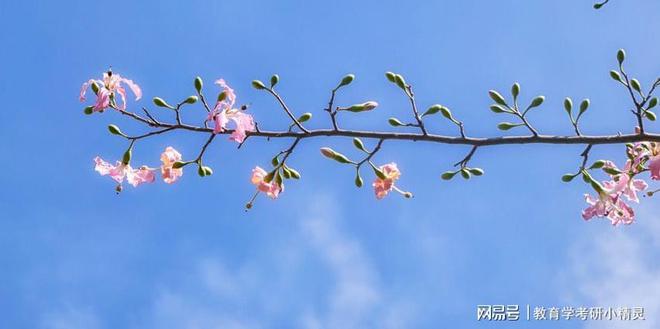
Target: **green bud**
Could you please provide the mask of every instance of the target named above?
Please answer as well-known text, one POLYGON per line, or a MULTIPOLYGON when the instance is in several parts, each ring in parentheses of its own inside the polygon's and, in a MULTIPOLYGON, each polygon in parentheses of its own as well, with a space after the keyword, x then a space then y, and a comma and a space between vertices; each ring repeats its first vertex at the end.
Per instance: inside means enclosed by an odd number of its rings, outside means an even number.
POLYGON ((507 105, 505 100, 501 94, 494 90, 490 90, 488 93, 489 93, 490 98, 498 104, 501 105, 507 105))
POLYGON ((520 92, 520 86, 518 82, 514 83, 511 89, 511 93, 514 99, 516 99, 518 96, 520 92))
POLYGON ((175 108, 165 102, 162 98, 158 97, 154 97, 153 99, 153 103, 157 106, 162 107, 173 109, 175 108))
POLYGON ((372 166, 372 168, 376 176, 381 179, 386 179, 387 177, 383 171, 378 168, 377 168, 374 166, 372 166))
POLYGON ((353 138, 353 145, 358 149, 367 153, 369 153, 368 152, 365 147, 362 141, 358 138, 353 138))
POLYGON ((289 179, 291 178, 291 174, 289 170, 285 167, 287 166, 283 166, 282 169, 282 174, 285 179, 289 179))
POLYGON ((300 123, 306 122, 312 118, 312 114, 308 112, 304 113, 297 119, 300 123))
POLYGON ((322 147, 320 150, 321 154, 328 158, 332 159, 335 157, 336 153, 333 149, 326 147, 322 147))
POLYGON ((442 108, 441 106, 441 112, 444 117, 452 121, 454 121, 454 119, 449 109, 448 108, 443 106, 442 108))
POLYGON ((585 112, 586 112, 590 105, 590 101, 589 99, 585 99, 581 102, 580 106, 579 115, 581 115, 585 112))
POLYGON ((294 169, 292 168, 287 167, 287 168, 290 173, 292 178, 295 179, 300 179, 301 177, 300 173, 294 169))
POLYGON ((412 198, 413 196, 414 195, 410 192, 404 192, 404 194, 403 194, 405 198, 412 198))
POLYGON ((599 169, 603 167, 605 165, 606 161, 602 160, 597 160, 588 168, 591 169, 599 169))
POLYGON ((458 172, 447 171, 442 174, 441 177, 444 180, 451 180, 457 173, 458 172))
POLYGON ((282 186, 283 180, 283 178, 280 172, 278 171, 275 175, 275 182, 278 186, 282 186))
POLYGON ((393 117, 388 119, 388 123, 392 126, 402 126, 404 125, 401 121, 396 118, 393 117))
POLYGON ((259 80, 253 80, 251 84, 252 84, 253 88, 258 89, 256 90, 261 90, 266 89, 265 85, 259 80))
POLYGON ((88 106, 84 108, 84 114, 89 115, 93 113, 94 111, 94 106, 88 106))
POLYGON ((276 156, 272 158, 271 163, 273 167, 274 167, 278 165, 279 165, 279 156, 276 156))
POLYGON ((353 74, 347 74, 347 75, 343 77, 339 85, 336 87, 337 89, 343 86, 349 85, 355 78, 355 75, 353 74))
POLYGON ((357 187, 359 188, 363 186, 363 181, 361 177, 358 172, 355 178, 354 182, 356 186, 357 187))
POLYGON ((654 112, 646 110, 645 113, 646 118, 650 120, 651 121, 656 121, 656 114, 654 112))
POLYGON ((202 177, 206 176, 206 171, 203 166, 198 166, 198 174, 201 178, 202 177))
POLYGON ((636 79, 631 79, 630 82, 631 87, 636 91, 639 92, 641 92, 641 87, 640 82, 636 79))
POLYGON ((184 166, 188 164, 187 162, 177 161, 173 163, 172 168, 177 169, 183 168, 184 166))
POLYGON ((122 163, 125 165, 128 165, 130 162, 132 155, 132 150, 130 147, 124 154, 122 159, 122 163))
POLYGON ((108 126, 108 129, 111 134, 122 136, 125 136, 121 131, 118 126, 112 124, 108 126))
POLYGON ((270 79, 270 85, 272 89, 279 81, 279 76, 277 74, 273 74, 270 79))
POLYGON ((503 122, 497 125, 498 129, 505 131, 509 130, 515 127, 517 127, 523 125, 522 123, 516 124, 508 122, 503 122))
POLYGON ((602 170, 606 173, 610 175, 618 175, 622 172, 614 168, 610 167, 603 167, 602 170))
POLYGON ((467 169, 472 175, 477 176, 482 176, 484 173, 483 169, 479 168, 469 168, 467 169))
POLYGON ((377 102, 373 101, 369 101, 364 103, 358 104, 356 104, 346 108, 342 108, 339 110, 344 110, 352 112, 360 112, 369 111, 374 109, 379 105, 377 102))
POLYGON ((202 169, 204 170, 205 174, 205 176, 210 176, 214 173, 213 172, 212 168, 211 168, 207 166, 203 166, 202 169))
POLYGON ((223 91, 219 93, 217 98, 217 102, 221 102, 224 101, 227 97, 227 92, 225 91, 223 91))
POLYGON ((471 175, 469 171, 466 169, 461 169, 460 172, 461 176, 465 179, 470 179, 471 175))
POLYGON ((394 83, 396 82, 396 74, 388 71, 388 72, 385 73, 386 78, 391 82, 394 83))
POLYGON ((563 178, 561 178, 563 182, 571 182, 575 177, 575 175, 571 174, 566 174, 561 177, 563 178))
POLYGON ((624 62, 625 58, 625 54, 626 56, 624 49, 619 49, 617 53, 617 60, 620 65, 624 62))
POLYGON ((529 108, 534 108, 539 106, 544 102, 545 98, 544 96, 537 96, 537 97, 533 99, 529 106, 529 108))
POLYGON ((593 5, 594 10, 595 9, 599 9, 602 8, 604 4, 602 3, 597 3, 593 5))
POLYGON ((91 87, 91 88, 95 94, 98 94, 100 88, 99 87, 97 83, 96 82, 92 82, 91 87))
POLYGON ((197 102, 198 98, 197 96, 189 96, 189 97, 185 99, 184 103, 191 104, 193 104, 197 102))
POLYGON ((508 113, 509 111, 505 109, 505 108, 500 105, 495 104, 490 106, 490 110, 495 113, 508 113))
POLYGON ((622 79, 620 73, 614 70, 611 70, 610 73, 610 75, 615 81, 622 82, 622 79))
POLYGON ((565 110, 568 114, 570 116, 572 111, 573 103, 571 98, 567 97, 566 97, 564 101, 564 106, 565 110))
POLYGON ((202 89, 203 85, 203 81, 202 81, 201 77, 197 76, 194 81, 194 86, 197 92, 200 93, 202 89))
POLYGON ((437 113, 441 110, 442 106, 438 104, 434 104, 425 111, 422 115, 422 117, 429 115, 432 115, 437 113))
POLYGON ((270 172, 264 177, 264 181, 267 183, 269 183, 273 180, 275 173, 276 172, 272 171, 270 172))
POLYGON ((405 91, 406 89, 406 85, 407 85, 403 76, 399 74, 396 74, 395 77, 395 82, 397 85, 398 86, 405 91))
POLYGON ((344 155, 340 153, 335 152, 335 157, 334 155, 333 160, 343 164, 348 164, 353 162, 344 155))
POLYGON ((656 97, 655 97, 651 99, 648 104, 647 110, 649 110, 657 106, 658 102, 658 98, 656 97))

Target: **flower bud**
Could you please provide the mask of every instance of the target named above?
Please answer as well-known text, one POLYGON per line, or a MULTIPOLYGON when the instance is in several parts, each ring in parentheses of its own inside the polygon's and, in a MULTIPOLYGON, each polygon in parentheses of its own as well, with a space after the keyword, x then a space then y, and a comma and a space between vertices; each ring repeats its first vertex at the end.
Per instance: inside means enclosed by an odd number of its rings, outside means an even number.
POLYGON ((387 72, 385 73, 386 79, 393 83, 397 82, 396 81, 396 74, 392 73, 394 72, 387 72))
POLYGON ((225 100, 227 97, 227 95, 226 91, 223 91, 219 93, 217 98, 217 102, 221 102, 225 100))
POLYGON ((300 179, 301 177, 300 173, 296 170, 292 168, 287 167, 287 168, 291 175, 291 178, 296 179, 300 179))
POLYGON ((114 135, 125 136, 120 130, 119 127, 113 124, 112 124, 107 127, 110 133, 114 135))
POLYGON ((563 182, 571 182, 575 177, 575 175, 571 174, 566 174, 561 177, 563 178, 561 178, 563 182))
POLYGON ((372 170, 373 169, 376 176, 381 179, 387 179, 387 177, 383 171, 376 167, 372 166, 372 170))
POLYGON ((544 96, 537 96, 537 97, 533 99, 529 106, 529 108, 532 108, 540 106, 543 102, 544 102, 545 98, 544 96))
POLYGON ((429 115, 432 115, 437 113, 441 110, 442 106, 438 104, 434 104, 425 111, 422 115, 422 117, 429 115))
POLYGON ((599 169, 603 167, 606 163, 606 161, 604 160, 597 160, 591 165, 589 169, 599 169))
POLYGON ((175 108, 165 102, 162 98, 158 97, 154 97, 153 99, 153 103, 157 106, 162 107, 173 109, 175 108))
POLYGON ((339 85, 338 84, 337 89, 343 86, 349 85, 355 78, 355 75, 353 74, 349 74, 345 76, 344 76, 341 81, 339 85))
POLYGON ((405 198, 412 198, 413 196, 414 195, 410 192, 404 192, 404 194, 403 194, 405 198))
POLYGON ((290 179, 291 177, 291 175, 290 171, 285 167, 287 166, 284 166, 280 169, 282 169, 282 174, 285 179, 290 179))
POLYGON ((653 97, 648 103, 647 111, 655 107, 658 103, 658 99, 657 97, 653 97))
POLYGON ((566 97, 564 101, 564 107, 566 111, 569 115, 570 116, 572 111, 573 103, 572 104, 572 99, 568 97, 566 97))
POLYGON ((271 163, 273 167, 274 167, 278 165, 279 165, 279 156, 276 156, 272 158, 271 163))
POLYGON ((396 74, 395 77, 395 82, 397 85, 398 86, 405 91, 407 85, 403 76, 399 74, 396 74))
POLYGON ((645 116, 651 121, 656 121, 656 114, 654 112, 650 111, 646 110, 648 111, 645 111, 645 116))
POLYGON ((203 81, 202 81, 201 77, 197 76, 194 81, 194 86, 197 92, 200 93, 202 89, 203 85, 203 81))
POLYGON ((363 186, 363 181, 361 177, 358 172, 355 178, 354 183, 356 186, 357 187, 359 188, 363 186))
POLYGON ((622 82, 622 79, 620 73, 614 70, 611 70, 610 73, 610 75, 615 81, 622 82))
POLYGON ((365 147, 363 143, 360 138, 355 137, 357 138, 353 138, 353 145, 358 149, 364 152, 368 153, 368 152, 365 147))
POLYGON ((88 106, 84 108, 84 114, 89 115, 93 113, 94 111, 94 106, 88 106))
POLYGON ((190 96, 184 100, 184 103, 191 104, 192 104, 196 103, 198 99, 197 96, 190 96))
POLYGON ((205 174, 205 176, 209 176, 213 174, 213 172, 212 168, 211 168, 207 166, 203 166, 202 169, 204 170, 205 174))
POLYGON ((449 109, 445 107, 441 107, 441 114, 446 118, 452 121, 454 121, 454 119, 449 109))
POLYGON ((517 82, 513 84, 511 89, 511 93, 514 99, 516 99, 518 96, 520 92, 520 86, 517 82))
POLYGON ((367 102, 353 105, 347 108, 341 108, 341 110, 344 110, 352 112, 360 112, 369 111, 375 109, 378 105, 378 103, 374 101, 369 101, 367 102))
POLYGON ((475 176, 482 176, 484 173, 483 169, 479 168, 468 168, 469 173, 475 176))
POLYGON ((336 155, 335 151, 330 148, 326 147, 324 147, 320 149, 321 154, 328 158, 334 158, 335 154, 336 155))
POLYGON ((279 76, 277 74, 273 74, 270 79, 270 85, 272 89, 279 81, 279 76))
POLYGON ((631 87, 636 91, 639 92, 641 92, 641 87, 640 82, 636 79, 631 79, 630 82, 631 87))
POLYGON ((265 85, 259 80, 254 80, 252 81, 252 85, 255 89, 259 90, 266 89, 265 85))
POLYGON ((505 131, 509 130, 515 127, 517 127, 523 125, 522 123, 518 124, 516 124, 508 122, 503 122, 497 125, 498 129, 505 131))
POLYGON ((264 177, 264 181, 267 183, 273 182, 272 181, 274 177, 275 173, 276 172, 272 171, 270 172, 264 177))
POLYGON ((404 125, 401 121, 396 118, 393 117, 388 119, 388 123, 392 126, 402 126, 404 125))
POLYGON ((301 123, 308 121, 312 118, 312 114, 308 112, 304 113, 296 120, 301 123))
POLYGON ((471 176, 470 172, 466 169, 464 168, 460 170, 460 173, 463 178, 467 180, 468 178, 469 180, 471 176))
POLYGON ((187 162, 177 161, 172 164, 172 168, 177 169, 179 169, 183 167, 188 164, 187 162))
POLYGON ((495 113, 508 113, 509 111, 505 109, 505 108, 500 105, 496 104, 490 106, 490 110, 495 113))
POLYGON ((206 176, 206 171, 203 166, 198 166, 198 174, 201 178, 202 177, 206 176))
POLYGON ((125 165, 127 165, 129 164, 132 157, 132 150, 130 147, 124 154, 122 159, 122 163, 125 165))
POLYGON ((589 107, 590 103, 590 101, 589 99, 585 99, 581 102, 580 106, 579 115, 581 115, 585 112, 586 112, 589 107))
POLYGON ((617 53, 617 60, 620 65, 624 62, 625 58, 625 50, 623 49, 619 49, 617 53))
POLYGON ((451 180, 457 173, 458 172, 447 171, 442 174, 441 177, 444 180, 451 180))
POLYGON ((498 104, 501 105, 507 105, 505 100, 501 94, 494 90, 490 90, 488 93, 489 93, 490 98, 498 104))
POLYGON ((115 192, 118 194, 122 192, 123 188, 122 184, 118 184, 115 188, 115 192))

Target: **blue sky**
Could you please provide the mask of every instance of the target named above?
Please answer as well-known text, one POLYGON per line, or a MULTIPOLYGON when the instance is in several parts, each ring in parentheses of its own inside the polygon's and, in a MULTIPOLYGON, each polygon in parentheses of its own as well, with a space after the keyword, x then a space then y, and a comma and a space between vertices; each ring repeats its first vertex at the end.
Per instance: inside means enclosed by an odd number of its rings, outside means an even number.
MULTIPOLYGON (((581 146, 494 147, 477 151, 472 163, 485 169, 487 175, 468 181, 441 182, 439 175, 466 154, 465 147, 387 141, 375 162, 397 162, 403 173, 400 185, 416 194, 411 201, 395 196, 376 202, 371 190, 354 188, 352 171, 318 156, 318 148, 326 145, 356 156, 349 139, 304 141, 289 161, 304 175, 302 181, 289 183, 279 201, 261 199, 248 214, 242 208, 254 191, 248 179, 253 165, 265 166, 289 141, 249 141, 240 151, 223 138, 212 145, 205 160, 216 172, 204 180, 189 170, 175 186, 159 183, 114 194, 112 181, 93 172, 92 158, 98 155, 108 159, 120 158, 125 142, 106 133, 106 124, 117 123, 125 132, 140 133, 145 129, 111 112, 85 117, 77 96, 81 83, 110 67, 141 85, 146 97, 130 107, 150 106, 150 98, 182 99, 193 93, 192 80, 198 74, 208 83, 222 76, 236 89, 239 102, 248 103, 260 126, 276 129, 288 123, 272 98, 250 88, 250 81, 280 74, 279 90, 296 113, 313 112, 312 128, 329 126, 323 111, 331 89, 344 74, 354 72, 358 79, 337 98, 343 105, 375 99, 382 105, 373 112, 339 118, 346 128, 387 129, 386 118, 410 114, 404 96, 382 76, 388 70, 402 73, 415 88, 420 108, 436 103, 448 105, 473 136, 500 136, 495 126, 500 119, 489 111, 488 89, 508 90, 513 81, 521 82, 523 99, 545 94, 546 102, 530 119, 542 133, 569 134, 572 129, 561 106, 564 97, 591 98, 592 107, 584 119, 584 132, 595 134, 631 131, 634 124, 624 91, 608 78, 617 48, 628 50, 628 69, 646 85, 660 72, 658 39, 660 3, 651 0, 615 1, 599 12, 592 9, 590 1, 282 1, 119 1, 109 2, 71 1, 3 1, 0 5, 1 139, 4 156, 0 195, 0 319, 9 328, 433 328, 446 325, 455 328, 498 328, 503 324, 475 322, 476 304, 527 304, 543 306, 646 306, 648 321, 627 326, 658 327, 660 284, 660 229, 657 200, 644 200, 634 226, 613 228, 604 221, 584 222, 580 217, 586 185, 561 183, 560 176, 578 166, 581 146)), ((137 144, 133 161, 157 165, 159 153, 169 144, 193 158, 206 136, 178 133, 137 144)), ((594 157, 623 160, 622 146, 595 147, 594 157)), ((455 134, 454 128, 439 118, 429 119, 428 127, 436 133, 455 134)), ((613 323, 585 323, 563 322, 565 328, 618 327, 613 323)), ((187 110, 185 118, 202 118, 202 108, 187 110)), ((527 328, 530 323, 518 322, 506 327, 527 328)), ((550 328, 557 324, 538 322, 533 327, 550 328)))

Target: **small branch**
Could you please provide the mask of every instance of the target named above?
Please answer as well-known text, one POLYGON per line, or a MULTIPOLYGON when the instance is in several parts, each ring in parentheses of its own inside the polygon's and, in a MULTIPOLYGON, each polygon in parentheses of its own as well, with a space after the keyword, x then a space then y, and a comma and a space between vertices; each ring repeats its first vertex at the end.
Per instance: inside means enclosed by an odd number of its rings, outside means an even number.
POLYGON ((212 133, 211 134, 204 145, 203 146, 198 156, 195 160, 196 163, 201 164, 201 161, 204 154, 207 148, 212 142, 214 139, 216 135, 217 134, 212 133))
POLYGON ((592 144, 588 144, 584 150, 584 151, 579 155, 583 157, 583 160, 581 165, 580 170, 581 171, 585 169, 588 161, 589 155, 590 152, 593 146, 592 144))
POLYGON ((408 91, 408 97, 411 103, 413 113, 415 118, 417 122, 417 125, 420 129, 424 135, 428 135, 421 117, 418 112, 414 95, 411 84, 406 86, 406 87, 408 91))
POLYGON ((289 117, 301 131, 305 133, 309 133, 309 130, 308 130, 302 126, 302 125, 296 118, 284 102, 280 95, 275 92, 272 88, 266 88, 267 91, 276 98, 279 103, 289 117))
POLYGON ((149 119, 151 119, 153 123, 151 126, 156 126, 162 123, 160 123, 160 122, 151 115, 145 107, 142 107, 142 109, 149 119))
POLYGON ((473 146, 467 155, 460 161, 454 164, 455 167, 460 165, 461 168, 464 168, 468 163, 469 162, 479 146, 475 146, 477 145, 473 146))
POLYGON ((336 119, 337 111, 333 109, 335 96, 338 89, 339 88, 334 88, 331 93, 331 97, 328 103, 328 107, 324 110, 329 113, 334 130, 339 130, 338 125, 336 119))
POLYGON ((362 160, 356 164, 357 169, 359 170, 362 165, 366 162, 370 162, 371 163, 370 161, 375 154, 380 150, 382 145, 384 141, 384 139, 380 138, 377 144, 371 152, 367 152, 370 153, 362 160))

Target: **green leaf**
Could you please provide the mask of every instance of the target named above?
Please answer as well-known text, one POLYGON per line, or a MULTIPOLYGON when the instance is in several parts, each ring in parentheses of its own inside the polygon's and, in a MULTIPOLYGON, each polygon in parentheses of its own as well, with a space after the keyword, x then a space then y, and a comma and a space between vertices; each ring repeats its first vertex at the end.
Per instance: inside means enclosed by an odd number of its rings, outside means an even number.
POLYGON ((263 82, 259 80, 253 80, 251 84, 252 84, 253 88, 258 89, 256 90, 261 90, 266 89, 266 88, 263 82))
POLYGON ((398 119, 393 117, 388 119, 388 123, 392 126, 401 126, 405 125, 398 119))
POLYGON ((491 90, 487 93, 489 93, 490 98, 498 104, 500 105, 504 105, 506 106, 507 104, 505 100, 501 94, 494 90, 491 90))

